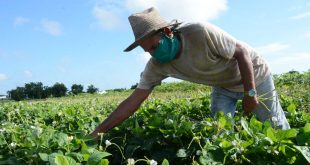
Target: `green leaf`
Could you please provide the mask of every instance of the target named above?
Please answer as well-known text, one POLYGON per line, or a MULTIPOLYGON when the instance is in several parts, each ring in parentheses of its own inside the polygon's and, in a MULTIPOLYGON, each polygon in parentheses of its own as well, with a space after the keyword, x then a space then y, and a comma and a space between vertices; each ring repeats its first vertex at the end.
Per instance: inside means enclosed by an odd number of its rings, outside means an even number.
POLYGON ((76 163, 76 161, 70 157, 66 156, 59 155, 55 157, 55 161, 56 165, 75 165, 76 163))
POLYGON ((210 164, 214 165, 223 164, 222 162, 218 162, 216 157, 219 156, 219 157, 223 156, 225 156, 220 153, 216 152, 212 154, 212 153, 208 151, 202 150, 203 155, 199 157, 199 162, 203 165, 210 165, 210 164))
POLYGON ((176 155, 178 156, 176 157, 187 157, 186 150, 184 149, 179 149, 176 155))
MULTIPOLYGON (((268 137, 264 137, 266 138, 260 139, 260 141, 264 141, 269 142, 266 144, 270 145, 273 145, 274 144, 273 140, 268 137)), ((258 139, 257 136, 256 138, 258 139)))
POLYGON ((310 148, 307 146, 298 146, 294 145, 295 148, 301 152, 301 153, 308 162, 309 164, 310 162, 310 148))
POLYGON ((24 163, 20 161, 20 160, 15 157, 10 157, 5 160, 3 161, 0 161, 0 165, 23 165, 24 163))
POLYGON ((294 115, 296 114, 296 108, 295 104, 291 103, 287 108, 287 111, 294 115))
POLYGON ((159 129, 159 131, 165 135, 169 134, 167 135, 169 135, 174 133, 175 131, 171 129, 159 129))
POLYGON ((306 133, 310 132, 310 123, 307 123, 302 129, 303 132, 306 133))
POLYGON ((291 164, 293 164, 296 160, 296 156, 294 156, 290 158, 289 159, 288 163, 291 164))
POLYGON ((63 146, 68 142, 68 135, 64 133, 60 132, 55 134, 53 139, 55 143, 56 142, 58 145, 58 146, 62 147, 63 146))
POLYGON ((80 146, 81 144, 81 152, 84 154, 89 154, 88 149, 88 147, 84 141, 81 141, 80 146))
POLYGON ((290 129, 288 130, 277 130, 275 136, 276 134, 277 139, 280 141, 287 139, 296 137, 297 133, 297 130, 295 129, 290 129))
POLYGON ((88 154, 83 154, 83 158, 86 162, 89 158, 91 156, 88 154))
POLYGON ((219 120, 218 121, 219 127, 220 129, 225 128, 226 122, 226 120, 224 116, 220 116, 219 120))
POLYGON ((310 144, 310 123, 308 123, 302 128, 301 128, 299 133, 296 138, 298 146, 299 145, 305 145, 305 143, 306 143, 310 144))
POLYGON ((88 162, 89 165, 97 165, 100 161, 102 158, 112 155, 110 153, 106 152, 102 152, 95 150, 93 154, 89 157, 88 162))
POLYGON ((278 148, 279 150, 280 151, 284 154, 282 155, 286 155, 286 149, 287 145, 283 144, 281 144, 281 146, 280 144, 278 148))
POLYGON ((66 160, 65 156, 56 156, 55 159, 55 163, 58 165, 69 165, 69 163, 67 159, 66 160))
POLYGON ((252 138, 246 141, 242 141, 240 144, 242 147, 247 148, 247 147, 252 145, 254 142, 254 138, 252 138))
POLYGON ((102 161, 101 159, 97 165, 109 165, 109 163, 108 159, 102 159, 102 161))
POLYGON ((263 124, 259 121, 257 120, 255 116, 253 116, 250 120, 250 127, 253 131, 254 130, 258 132, 261 132, 262 130, 263 124))
POLYGON ((226 140, 224 140, 219 144, 223 149, 230 148, 232 145, 232 143, 226 140))
POLYGON ((55 160, 57 156, 63 156, 63 154, 61 153, 53 153, 48 156, 49 162, 51 165, 57 165, 57 162, 56 164, 55 160))
POLYGON ((191 131, 192 129, 192 123, 187 121, 182 121, 180 124, 180 129, 179 127, 178 132, 183 133, 187 133, 191 131))
POLYGON ((41 159, 41 160, 45 161, 49 161, 48 156, 48 154, 44 153, 39 153, 39 155, 41 159))
POLYGON ((166 159, 164 159, 162 163, 162 165, 169 165, 169 161, 166 159))
POLYGON ((266 133, 267 129, 271 127, 272 127, 271 121, 270 120, 266 120, 263 124, 263 132, 266 133))
POLYGON ((66 156, 62 155, 59 153, 54 153, 50 155, 49 156, 49 163, 52 165, 75 165, 77 164, 75 160, 73 158, 66 156))
POLYGON ((247 133, 249 135, 252 137, 253 135, 253 131, 249 128, 246 120, 242 117, 241 120, 241 124, 244 129, 247 133))
POLYGON ((2 138, 0 138, 0 146, 3 145, 7 144, 6 143, 4 139, 2 138))
POLYGON ((267 127, 266 136, 268 137, 273 141, 277 142, 278 140, 275 134, 275 130, 271 127, 269 127, 268 129, 267 127))
POLYGON ((271 127, 269 127, 268 129, 267 127, 266 136, 268 137, 272 140, 276 142, 281 142, 279 141, 285 140, 287 139, 296 137, 297 133, 297 130, 296 129, 282 130, 275 130, 271 127))
POLYGON ((76 161, 81 162, 85 160, 83 156, 83 154, 74 152, 70 153, 65 155, 68 156, 70 156, 71 157, 76 159, 74 160, 78 160, 76 161))

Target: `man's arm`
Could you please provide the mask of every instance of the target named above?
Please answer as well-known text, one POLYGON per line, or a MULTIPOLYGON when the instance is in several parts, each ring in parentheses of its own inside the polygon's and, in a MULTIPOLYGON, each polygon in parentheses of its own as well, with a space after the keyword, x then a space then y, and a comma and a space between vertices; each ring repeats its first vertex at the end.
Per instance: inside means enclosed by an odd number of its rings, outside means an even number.
POLYGON ((96 137, 98 133, 104 133, 111 129, 125 120, 131 116, 140 106, 144 100, 146 100, 149 95, 152 91, 153 90, 148 90, 140 89, 136 88, 132 94, 118 106, 116 110, 111 113, 108 118, 99 125, 91 134, 94 137, 96 137))
MULTIPOLYGON (((236 58, 240 72, 244 88, 244 91, 248 91, 252 89, 255 89, 255 85, 254 76, 253 65, 250 56, 243 46, 237 43, 236 46, 235 52, 233 56, 234 57, 236 58)), ((245 95, 243 99, 243 106, 244 110, 247 115, 258 105, 257 97, 255 96, 253 97, 245 95)))

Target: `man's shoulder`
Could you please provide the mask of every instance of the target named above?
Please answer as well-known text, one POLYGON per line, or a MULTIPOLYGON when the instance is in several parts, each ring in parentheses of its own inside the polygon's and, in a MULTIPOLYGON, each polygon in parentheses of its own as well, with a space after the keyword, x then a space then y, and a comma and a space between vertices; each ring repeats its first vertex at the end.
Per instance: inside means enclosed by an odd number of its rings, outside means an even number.
POLYGON ((155 59, 152 57, 148 60, 148 61, 146 65, 145 70, 152 71, 158 70, 162 67, 160 63, 155 59))
POLYGON ((192 23, 187 23, 182 26, 181 26, 177 29, 180 29, 178 30, 184 33, 189 32, 189 33, 201 31, 201 32, 205 32, 210 33, 208 32, 215 33, 213 32, 218 33, 227 33, 224 30, 216 25, 209 22, 196 22, 192 23))
POLYGON ((187 23, 179 27, 178 30, 183 33, 191 33, 196 31, 199 32, 197 31, 201 31, 205 30, 205 26, 207 25, 199 22, 195 22, 193 23, 187 23))

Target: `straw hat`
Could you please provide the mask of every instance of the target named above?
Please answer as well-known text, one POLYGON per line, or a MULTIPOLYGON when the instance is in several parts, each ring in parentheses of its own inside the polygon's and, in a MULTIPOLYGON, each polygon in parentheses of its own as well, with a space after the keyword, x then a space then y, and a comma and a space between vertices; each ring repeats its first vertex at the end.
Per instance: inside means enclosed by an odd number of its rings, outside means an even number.
POLYGON ((165 27, 178 25, 181 24, 177 22, 173 23, 167 23, 160 15, 159 11, 153 7, 150 8, 139 13, 133 14, 128 17, 131 26, 135 37, 135 41, 128 47, 123 51, 127 52, 130 51, 135 48, 139 45, 138 42, 150 36, 159 30, 165 27))

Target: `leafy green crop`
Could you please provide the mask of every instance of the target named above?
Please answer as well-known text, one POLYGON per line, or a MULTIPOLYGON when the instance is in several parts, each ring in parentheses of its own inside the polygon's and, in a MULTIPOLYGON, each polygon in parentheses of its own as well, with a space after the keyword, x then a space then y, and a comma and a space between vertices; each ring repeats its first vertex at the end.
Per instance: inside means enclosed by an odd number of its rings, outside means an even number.
MULTIPOLYGON (((283 85, 278 85, 281 103, 292 129, 288 130, 280 130, 274 129, 269 121, 262 123, 253 116, 248 117, 242 116, 241 104, 238 102, 238 109, 234 118, 219 112, 215 117, 211 117, 210 108, 210 94, 208 89, 203 90, 197 89, 190 98, 179 98, 179 90, 174 99, 171 98, 171 91, 167 99, 151 99, 144 103, 135 114, 123 123, 106 134, 101 134, 99 139, 92 139, 87 136, 98 125, 118 106, 119 100, 112 102, 116 96, 106 99, 75 97, 42 101, 0 102, 0 164, 42 164, 61 165, 88 164, 92 165, 121 164, 149 164, 153 165, 158 164, 166 165, 173 164, 256 164, 310 164, 310 132, 309 91, 308 84, 304 84, 300 90, 293 82, 288 85, 286 80, 280 79, 283 85)), ((167 86, 167 90, 174 88, 167 86)), ((180 85, 175 88, 181 89, 180 85)), ((300 75, 297 79, 301 81, 300 75)), ((190 83, 185 85, 191 87, 190 83)))

